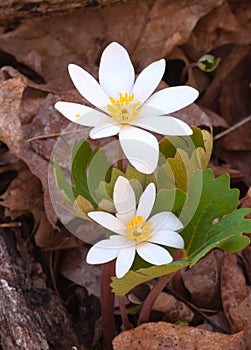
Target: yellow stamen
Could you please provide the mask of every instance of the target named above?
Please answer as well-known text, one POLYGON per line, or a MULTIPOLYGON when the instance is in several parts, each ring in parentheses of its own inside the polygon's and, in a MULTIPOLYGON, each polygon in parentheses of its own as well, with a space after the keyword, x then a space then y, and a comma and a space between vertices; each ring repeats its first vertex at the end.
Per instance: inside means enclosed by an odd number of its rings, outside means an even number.
POLYGON ((134 240, 138 242, 142 242, 147 240, 152 237, 150 235, 153 231, 152 227, 151 229, 152 222, 147 222, 143 221, 142 216, 133 216, 132 220, 127 223, 126 234, 127 232, 127 238, 130 240, 134 240))
POLYGON ((78 114, 75 114, 75 117, 79 118, 81 116, 78 112, 78 114))
POLYGON ((112 103, 107 105, 110 117, 118 121, 122 124, 127 124, 133 121, 138 115, 140 111, 139 107, 142 103, 139 101, 135 103, 133 103, 134 99, 134 94, 130 95, 127 93, 123 94, 119 92, 119 98, 120 99, 116 100, 112 97, 108 97, 112 103))

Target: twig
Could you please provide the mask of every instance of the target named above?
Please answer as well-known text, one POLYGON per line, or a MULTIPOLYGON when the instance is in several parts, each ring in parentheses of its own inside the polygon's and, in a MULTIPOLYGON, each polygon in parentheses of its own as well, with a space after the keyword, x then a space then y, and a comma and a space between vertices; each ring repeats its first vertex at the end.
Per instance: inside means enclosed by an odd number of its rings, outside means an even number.
POLYGON ((175 291, 171 289, 168 287, 166 287, 165 290, 170 294, 171 294, 179 300, 183 302, 185 304, 192 310, 203 318, 208 323, 214 328, 212 329, 220 333, 229 334, 228 332, 223 329, 219 326, 212 320, 203 312, 200 310, 193 304, 185 299, 175 291))
POLYGON ((172 273, 164 276, 160 278, 156 284, 155 284, 145 300, 138 319, 138 325, 139 325, 148 321, 151 310, 155 300, 170 280, 176 273, 177 272, 172 273))
POLYGON ((40 135, 36 136, 26 140, 28 142, 30 142, 43 139, 58 137, 71 134, 83 132, 83 129, 75 129, 77 130, 68 131, 60 133, 55 133, 40 135))
POLYGON ((111 277, 115 275, 115 260, 112 261, 104 264, 103 265, 101 283, 101 306, 102 310, 103 328, 103 350, 112 350, 112 340, 115 335, 115 331, 114 308, 114 294, 111 289, 110 285, 111 281, 111 277))
POLYGON ((249 116, 237 123, 232 126, 226 130, 218 134, 214 137, 214 140, 218 140, 223 137, 235 130, 242 126, 250 121, 251 121, 251 115, 249 116))
POLYGON ((129 323, 128 315, 126 310, 125 301, 124 297, 119 297, 119 302, 120 312, 122 320, 123 325, 125 330, 127 330, 131 328, 130 321, 129 323))
POLYGON ((0 224, 0 227, 3 228, 8 228, 17 227, 21 227, 22 225, 22 223, 20 222, 12 222, 10 223, 4 223, 0 224))

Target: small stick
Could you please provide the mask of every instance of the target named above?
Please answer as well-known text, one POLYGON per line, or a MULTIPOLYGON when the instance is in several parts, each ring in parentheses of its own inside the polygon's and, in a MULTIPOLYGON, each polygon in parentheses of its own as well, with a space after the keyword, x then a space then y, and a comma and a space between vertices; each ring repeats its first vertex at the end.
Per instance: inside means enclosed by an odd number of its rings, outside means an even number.
POLYGON ((13 222, 9 223, 4 223, 0 224, 0 228, 6 228, 17 227, 21 227, 22 225, 22 223, 20 222, 13 222))
POLYGON ((237 123, 232 126, 226 130, 218 134, 214 137, 214 140, 218 140, 223 137, 247 123, 250 121, 251 121, 251 115, 249 116, 237 123))
POLYGON ((26 140, 28 142, 30 142, 43 139, 58 137, 62 136, 76 133, 83 132, 83 129, 78 129, 76 130, 68 131, 60 133, 55 133, 40 135, 36 136, 26 140))
POLYGON ((225 334, 229 334, 229 332, 228 332, 219 326, 202 311, 200 310, 193 304, 184 298, 179 294, 175 291, 171 289, 168 287, 165 288, 165 289, 168 293, 172 295, 185 304, 193 311, 202 317, 206 322, 212 326, 213 330, 217 331, 217 332, 225 334))

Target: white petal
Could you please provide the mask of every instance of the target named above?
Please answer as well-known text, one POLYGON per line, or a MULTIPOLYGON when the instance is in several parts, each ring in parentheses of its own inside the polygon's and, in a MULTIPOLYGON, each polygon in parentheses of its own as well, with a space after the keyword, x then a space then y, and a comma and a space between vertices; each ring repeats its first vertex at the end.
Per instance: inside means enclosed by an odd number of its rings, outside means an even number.
POLYGON ((80 93, 83 97, 95 106, 99 108, 101 108, 106 105, 110 103, 110 101, 108 97, 102 88, 94 78, 86 71, 80 67, 74 64, 70 64, 68 67, 69 73, 72 80, 76 88, 80 93))
POLYGON ((193 133, 192 129, 184 122, 176 118, 168 116, 155 116, 151 117, 142 117, 135 119, 135 121, 131 123, 132 125, 146 129, 160 134, 172 136, 177 136, 192 135, 193 133))
POLYGON ((174 112, 183 108, 190 104, 196 100, 199 94, 197 90, 191 87, 187 86, 178 86, 176 87, 172 87, 166 88, 157 92, 150 97, 145 103, 142 107, 142 111, 144 108, 151 107, 163 113, 161 114, 174 112))
POLYGON ((138 207, 136 212, 136 216, 142 216, 144 222, 145 221, 148 219, 148 218, 152 210, 156 197, 156 189, 154 184, 152 183, 150 183, 146 188, 140 197, 138 207))
POLYGON ((157 139, 151 134, 145 131, 135 127, 127 125, 122 127, 119 134, 120 143, 123 151, 125 155, 131 164, 139 171, 143 173, 149 174, 153 172, 156 168, 158 163, 159 153, 159 148, 157 139))
POLYGON ((143 103, 154 91, 160 82, 164 73, 165 69, 165 61, 166 60, 162 59, 161 60, 154 62, 146 67, 139 75, 136 80, 133 89, 132 93, 134 93, 135 97, 135 101, 139 101, 143 103))
MULTIPOLYGON (((114 249, 116 248, 111 249, 109 248, 106 249, 98 247, 97 248, 96 243, 89 251, 86 257, 86 259, 87 263, 92 264, 99 264, 103 263, 108 262, 116 258, 118 254, 120 249, 118 248, 114 249)), ((105 241, 100 241, 103 242, 105 241)))
POLYGON ((105 123, 99 126, 97 126, 90 131, 90 137, 93 139, 103 138, 106 137, 113 136, 119 133, 121 126, 120 124, 116 124, 112 122, 108 123, 105 123))
POLYGON ((116 275, 118 278, 122 278, 130 269, 133 263, 135 256, 136 251, 135 248, 135 243, 134 245, 126 248, 123 248, 119 251, 118 256, 116 262, 116 275))
POLYGON ((87 126, 91 126, 89 127, 100 125, 101 123, 105 123, 110 122, 112 121, 110 117, 103 113, 86 106, 80 104, 68 102, 59 101, 53 106, 68 119, 71 121, 81 125, 87 126))
POLYGON ((122 248, 127 247, 128 243, 128 239, 125 237, 117 235, 113 235, 108 239, 107 239, 100 241, 93 246, 89 251, 86 258, 87 262, 87 263, 94 264, 98 264, 110 261, 117 257, 119 253, 122 248))
POLYGON ((154 234, 152 238, 148 239, 149 242, 155 243, 171 247, 176 248, 180 248, 180 249, 184 248, 184 241, 180 234, 177 233, 173 231, 169 231, 164 229, 165 230, 160 230, 156 233, 154 234))
POLYGON ((144 243, 140 243, 137 247, 137 253, 146 261, 154 265, 159 265, 171 263, 173 259, 169 252, 165 249, 157 245, 147 242, 142 242, 144 243))
POLYGON ((92 212, 89 212, 88 215, 90 218, 102 226, 108 229, 113 232, 115 232, 119 234, 125 235, 125 225, 119 221, 116 217, 109 213, 104 212, 100 211, 96 211, 92 212))
POLYGON ((134 80, 134 69, 131 62, 130 58, 125 48, 115 42, 109 44, 103 52, 100 63, 99 72, 99 80, 100 84, 108 96, 112 96, 113 98, 118 99, 119 97, 119 93, 126 93, 130 94, 133 86, 134 80))
POLYGON ((132 218, 135 214, 136 204, 135 195, 133 190, 130 184, 129 180, 122 176, 120 176, 116 181, 114 188, 113 197, 114 205, 116 209, 117 213, 117 217, 127 226, 127 222, 132 220, 132 218))
POLYGON ((176 217, 176 215, 171 212, 164 211, 166 212, 161 212, 154 215, 151 218, 150 217, 148 221, 152 222, 152 227, 154 228, 154 232, 156 232, 160 230, 160 229, 164 229, 168 230, 177 231, 183 229, 184 227, 180 220, 176 217))

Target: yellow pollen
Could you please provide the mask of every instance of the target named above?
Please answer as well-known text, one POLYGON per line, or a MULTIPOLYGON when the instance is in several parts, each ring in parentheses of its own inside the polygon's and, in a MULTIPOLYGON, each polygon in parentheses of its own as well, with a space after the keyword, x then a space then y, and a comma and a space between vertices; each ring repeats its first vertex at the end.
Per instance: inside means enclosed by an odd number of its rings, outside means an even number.
POLYGON ((152 237, 150 235, 153 231, 152 227, 151 229, 152 222, 147 222, 143 221, 142 216, 133 216, 132 221, 127 222, 126 234, 127 232, 127 238, 130 240, 134 240, 137 242, 142 242, 147 240, 152 237))
POLYGON ((119 98, 120 99, 116 100, 112 97, 108 97, 112 103, 107 105, 110 117, 118 121, 122 124, 127 124, 133 121, 138 115, 140 111, 139 105, 143 104, 139 101, 135 103, 133 103, 134 99, 134 94, 129 95, 128 93, 123 94, 119 92, 119 98))
POLYGON ((75 117, 79 118, 81 116, 78 112, 78 114, 75 114, 75 117))

